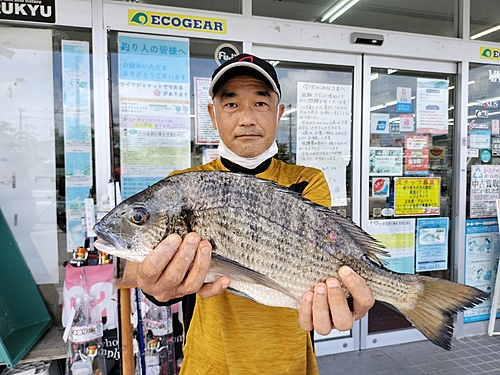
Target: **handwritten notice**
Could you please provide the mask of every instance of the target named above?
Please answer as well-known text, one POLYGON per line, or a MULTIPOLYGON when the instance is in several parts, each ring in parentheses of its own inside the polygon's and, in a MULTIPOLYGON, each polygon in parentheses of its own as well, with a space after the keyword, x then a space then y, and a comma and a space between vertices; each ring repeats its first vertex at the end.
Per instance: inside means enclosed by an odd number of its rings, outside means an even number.
POLYGON ((195 97, 195 114, 196 144, 201 144, 205 145, 214 144, 218 144, 220 139, 218 131, 213 128, 211 119, 207 109, 207 105, 212 102, 212 101, 208 92, 211 80, 210 78, 206 78, 194 77, 195 97))
POLYGON ((449 95, 448 90, 449 82, 445 80, 422 78, 417 78, 417 133, 440 134, 448 134, 448 109, 449 105, 448 98, 449 95))
POLYGON ((431 215, 439 215, 440 211, 440 177, 434 177, 418 178, 416 177, 394 177, 395 201, 395 216, 431 215))
POLYGON ((343 206, 347 204, 346 183, 346 168, 351 159, 351 114, 352 100, 351 96, 352 86, 331 84, 297 82, 297 164, 309 165, 322 170, 330 186, 332 198, 332 206, 343 206))
POLYGON ((500 165, 472 165, 471 169, 470 206, 470 218, 477 218, 496 217, 496 202, 499 197, 499 189, 500 165))

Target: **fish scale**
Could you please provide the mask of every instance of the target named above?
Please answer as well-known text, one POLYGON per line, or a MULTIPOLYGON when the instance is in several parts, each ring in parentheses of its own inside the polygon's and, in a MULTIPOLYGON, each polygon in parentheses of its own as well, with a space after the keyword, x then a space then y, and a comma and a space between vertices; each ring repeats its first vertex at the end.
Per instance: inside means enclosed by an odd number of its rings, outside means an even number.
MULTIPOLYGON (((387 269, 379 256, 387 255, 383 246, 351 221, 326 208, 304 199, 300 195, 274 183, 248 175, 219 171, 198 171, 173 175, 122 202, 103 218, 94 228, 100 239, 94 245, 101 250, 134 261, 141 261, 169 234, 176 233, 182 236, 193 230, 212 243, 212 262, 206 282, 210 282, 223 275, 231 278, 230 291, 263 304, 298 309, 304 293, 313 289, 316 283, 338 275, 339 268, 343 265, 349 266, 363 278, 377 300, 392 304, 418 329, 436 345, 449 349, 453 330, 452 315, 480 303, 488 297, 486 293, 475 288, 445 280, 416 275, 401 274, 387 269)), ((349 291, 342 285, 345 295, 349 297, 349 291)))

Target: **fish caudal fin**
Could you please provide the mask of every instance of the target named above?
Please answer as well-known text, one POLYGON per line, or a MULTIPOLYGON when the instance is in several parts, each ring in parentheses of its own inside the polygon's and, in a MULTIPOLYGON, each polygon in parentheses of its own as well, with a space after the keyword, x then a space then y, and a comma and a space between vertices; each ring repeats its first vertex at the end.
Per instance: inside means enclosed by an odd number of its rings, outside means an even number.
POLYGON ((473 307, 489 297, 487 293, 475 288, 441 279, 434 278, 423 276, 418 276, 418 278, 424 286, 423 292, 419 295, 417 300, 413 305, 414 307, 406 310, 400 307, 400 310, 414 326, 432 342, 437 345, 447 350, 451 350, 451 341, 453 333, 453 314, 463 311, 467 308, 473 307))

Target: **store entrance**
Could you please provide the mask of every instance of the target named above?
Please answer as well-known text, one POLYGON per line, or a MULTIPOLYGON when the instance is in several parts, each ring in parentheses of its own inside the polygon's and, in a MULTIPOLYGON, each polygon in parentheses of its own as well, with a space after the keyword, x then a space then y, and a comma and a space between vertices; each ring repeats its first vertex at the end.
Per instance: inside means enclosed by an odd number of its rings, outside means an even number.
MULTIPOLYGON (((385 259, 388 263, 388 268, 401 273, 416 274, 446 279, 451 279, 452 235, 451 221, 453 193, 453 160, 454 114, 456 68, 453 64, 419 63, 393 59, 366 57, 364 61, 365 85, 365 98, 363 112, 363 141, 366 146, 363 150, 363 187, 362 220, 364 229, 385 245, 391 256, 385 259), (431 245, 429 238, 436 239, 431 245)), ((361 349, 383 346, 426 339, 393 306, 378 301, 361 324, 361 349)))

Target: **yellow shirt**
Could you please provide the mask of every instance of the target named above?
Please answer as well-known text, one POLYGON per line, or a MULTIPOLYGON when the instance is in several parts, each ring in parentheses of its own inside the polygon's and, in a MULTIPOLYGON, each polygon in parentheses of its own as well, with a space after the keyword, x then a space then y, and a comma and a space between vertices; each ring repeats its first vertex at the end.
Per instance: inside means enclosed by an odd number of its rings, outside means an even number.
MULTIPOLYGON (((315 375, 319 374, 309 332, 303 332, 298 323, 298 311, 293 309, 273 307, 262 305, 229 292, 225 292, 221 295, 206 299, 196 296, 196 304, 184 347, 184 359, 181 369, 181 375, 199 375, 203 374, 230 375, 272 374, 315 375)), ((302 192, 302 196, 319 204, 330 207, 331 199, 329 188, 322 172, 313 168, 292 165, 273 159, 268 169, 256 176, 260 178, 273 181, 286 187, 303 182, 309 182, 302 192)), ((219 159, 210 163, 188 170, 227 170, 219 159)))

